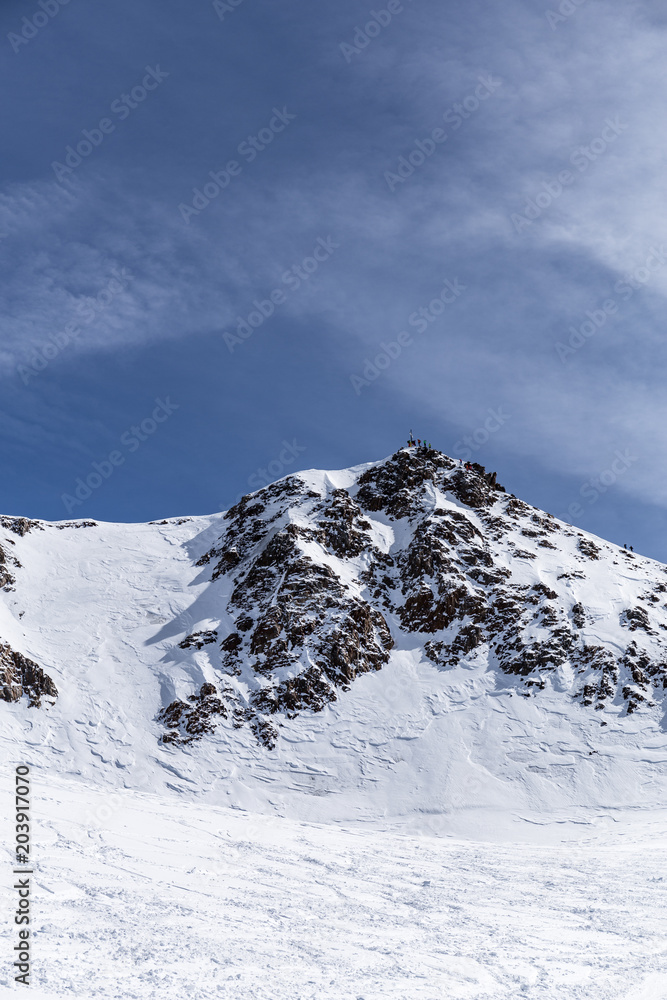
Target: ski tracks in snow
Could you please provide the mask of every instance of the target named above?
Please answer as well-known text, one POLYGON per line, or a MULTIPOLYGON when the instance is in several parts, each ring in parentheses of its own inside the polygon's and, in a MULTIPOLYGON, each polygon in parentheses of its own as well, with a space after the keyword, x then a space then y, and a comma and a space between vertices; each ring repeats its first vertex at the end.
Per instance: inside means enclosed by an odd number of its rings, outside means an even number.
POLYGON ((36 894, 35 985, 54 997, 75 996, 108 1000, 181 997, 268 1000, 442 1000, 508 1000, 662 1000, 667 967, 667 897, 664 891, 666 837, 647 837, 641 848, 621 837, 551 846, 488 844, 312 825, 125 791, 107 815, 94 806, 106 796, 84 787, 61 783, 43 804, 36 894))

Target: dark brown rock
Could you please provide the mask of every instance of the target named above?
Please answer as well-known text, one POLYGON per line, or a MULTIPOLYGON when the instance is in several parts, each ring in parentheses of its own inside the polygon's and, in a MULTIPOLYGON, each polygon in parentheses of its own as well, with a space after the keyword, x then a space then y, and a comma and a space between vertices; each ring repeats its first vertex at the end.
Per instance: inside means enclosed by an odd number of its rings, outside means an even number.
POLYGON ((20 653, 14 651, 8 644, 0 645, 0 698, 5 701, 12 702, 18 701, 24 694, 28 697, 30 707, 40 707, 43 695, 55 699, 58 695, 58 691, 53 681, 37 664, 20 653))

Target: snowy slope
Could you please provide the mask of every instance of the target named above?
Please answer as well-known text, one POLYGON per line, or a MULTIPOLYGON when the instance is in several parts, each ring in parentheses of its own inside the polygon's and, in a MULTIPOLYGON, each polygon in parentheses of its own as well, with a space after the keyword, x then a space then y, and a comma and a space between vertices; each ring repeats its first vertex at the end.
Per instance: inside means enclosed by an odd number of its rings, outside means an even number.
MULTIPOLYGON (((237 1000, 443 1000, 664 1000, 667 969, 666 826, 637 822, 631 839, 621 834, 589 834, 578 843, 521 846, 477 843, 308 824, 193 804, 181 798, 126 792, 111 797, 82 784, 45 777, 36 787, 39 871, 34 877, 35 909, 34 969, 29 994, 39 1000, 74 996, 92 1000, 162 1000, 230 998, 237 1000)), ((12 989, 6 962, 0 971, 0 996, 20 996, 12 989)))
POLYGON ((515 836, 519 822, 610 824, 666 803, 663 688, 666 568, 570 527, 504 493, 480 467, 468 473, 444 455, 404 450, 381 462, 335 473, 312 471, 289 477, 245 499, 228 513, 138 526, 73 522, 68 526, 3 519, 0 540, 10 578, 0 593, 0 642, 33 661, 54 681, 59 695, 30 708, 27 697, 0 705, 3 757, 99 786, 197 794, 199 801, 318 822, 361 822, 438 833, 515 836))

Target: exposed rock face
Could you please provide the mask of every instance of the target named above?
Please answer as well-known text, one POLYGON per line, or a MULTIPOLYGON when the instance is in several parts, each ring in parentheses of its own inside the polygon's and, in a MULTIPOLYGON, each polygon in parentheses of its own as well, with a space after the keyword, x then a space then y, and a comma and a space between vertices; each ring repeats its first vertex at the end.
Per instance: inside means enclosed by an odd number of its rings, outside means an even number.
POLYGON ((98 523, 96 521, 88 520, 81 520, 83 521, 70 522, 57 524, 56 527, 59 530, 63 530, 72 528, 77 529, 92 527, 98 527, 98 523))
POLYGON ((213 580, 227 576, 233 586, 227 609, 236 626, 222 642, 222 667, 229 676, 240 677, 247 672, 248 689, 244 704, 231 707, 236 723, 248 722, 265 745, 273 745, 278 734, 272 718, 282 712, 289 716, 306 709, 317 711, 336 698, 337 689, 347 690, 357 675, 384 666, 394 641, 382 613, 360 597, 360 589, 344 582, 338 571, 347 560, 359 558, 372 547, 370 523, 347 491, 336 488, 325 498, 309 490, 298 477, 290 477, 252 497, 245 497, 227 513, 228 530, 218 545, 199 560, 202 565, 213 561, 213 580))
POLYGON ((9 569, 9 561, 17 562, 13 558, 6 553, 4 549, 0 545, 0 589, 10 590, 15 582, 15 579, 9 569))
POLYGON ((22 537, 29 531, 34 528, 40 530, 44 530, 43 526, 37 521, 21 517, 14 518, 5 516, 0 516, 0 526, 7 530, 9 530, 22 537))
POLYGON ((159 713, 158 719, 171 730, 162 737, 162 742, 184 745, 191 743, 205 734, 213 732, 214 726, 211 720, 213 716, 227 717, 227 711, 223 703, 217 696, 218 692, 214 684, 204 683, 197 694, 190 696, 189 703, 178 700, 174 701, 159 713))
POLYGON ((12 650, 8 644, 0 644, 0 698, 7 702, 17 702, 24 694, 28 697, 30 707, 37 707, 41 705, 41 699, 45 695, 55 699, 58 694, 57 688, 52 680, 35 662, 12 650))
POLYGON ((236 727, 248 724, 267 747, 275 746, 281 719, 306 711, 321 711, 362 674, 382 669, 399 634, 443 670, 466 658, 483 662, 523 696, 538 695, 558 674, 575 678, 564 696, 600 710, 611 701, 622 702, 629 714, 643 704, 651 705, 667 683, 665 652, 667 625, 666 583, 659 577, 667 568, 656 567, 650 587, 624 608, 610 590, 607 639, 600 641, 589 631, 595 619, 587 604, 605 587, 622 559, 631 564, 635 556, 591 538, 507 493, 480 464, 468 469, 439 452, 407 448, 355 475, 347 473, 346 488, 330 483, 313 490, 306 475, 292 476, 243 499, 225 515, 226 531, 197 564, 211 567, 211 579, 222 584, 221 626, 194 633, 181 642, 181 648, 207 649, 213 669, 224 678, 224 691, 190 696, 194 705, 176 701, 161 713, 175 743, 210 731, 214 714, 229 718, 236 727))
POLYGON ((189 648, 201 649, 206 645, 216 642, 218 634, 217 630, 209 630, 194 633, 188 636, 179 643, 179 647, 184 649, 189 648))

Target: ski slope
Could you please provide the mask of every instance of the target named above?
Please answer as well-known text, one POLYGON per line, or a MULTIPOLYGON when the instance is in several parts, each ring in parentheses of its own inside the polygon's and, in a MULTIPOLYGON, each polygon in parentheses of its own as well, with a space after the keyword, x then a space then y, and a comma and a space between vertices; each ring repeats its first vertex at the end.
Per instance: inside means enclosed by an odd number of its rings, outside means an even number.
MULTIPOLYGON (((83 784, 44 776, 36 782, 38 872, 32 996, 102 998, 106 1000, 248 998, 255 1000, 442 1000, 508 1000, 662 1000, 667 994, 667 818, 637 823, 631 831, 592 833, 563 844, 557 831, 534 831, 530 842, 510 844, 389 833, 368 828, 322 825, 273 818, 151 794, 124 791, 111 796, 83 784)), ((0 977, 7 994, 13 994, 5 964, 0 977)))

